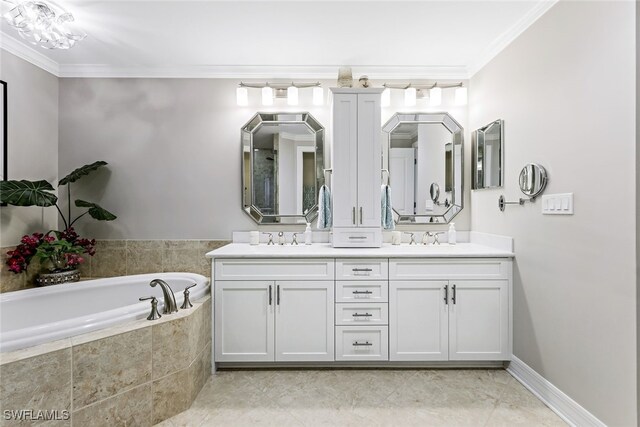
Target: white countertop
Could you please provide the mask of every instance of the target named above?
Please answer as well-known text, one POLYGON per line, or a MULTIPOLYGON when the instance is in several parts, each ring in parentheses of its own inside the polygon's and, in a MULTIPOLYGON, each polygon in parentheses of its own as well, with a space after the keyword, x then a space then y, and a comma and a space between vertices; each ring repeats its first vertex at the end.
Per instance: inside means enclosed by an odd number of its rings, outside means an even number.
POLYGON ((262 244, 255 246, 244 243, 233 243, 209 252, 205 255, 212 259, 229 258, 348 258, 361 258, 365 257, 374 258, 484 258, 488 257, 499 258, 509 258, 514 257, 514 252, 474 243, 459 243, 455 245, 444 243, 440 245, 411 245, 406 244, 398 245, 385 244, 380 248, 333 248, 329 243, 315 243, 311 245, 270 245, 262 244))

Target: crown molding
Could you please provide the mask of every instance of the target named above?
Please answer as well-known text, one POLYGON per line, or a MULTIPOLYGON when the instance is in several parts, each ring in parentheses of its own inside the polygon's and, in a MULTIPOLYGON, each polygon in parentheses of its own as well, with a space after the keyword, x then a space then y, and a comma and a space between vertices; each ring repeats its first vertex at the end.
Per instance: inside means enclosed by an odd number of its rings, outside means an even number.
POLYGON ((55 61, 49 58, 29 45, 9 35, 4 32, 0 32, 0 48, 46 71, 58 77, 59 77, 59 64, 55 61))
MULTIPOLYGON (((216 65, 161 67, 115 67, 99 64, 85 64, 67 65, 61 64, 59 68, 59 77, 70 78, 74 77, 93 78, 217 78, 252 79, 332 79, 337 76, 339 65, 325 66, 303 66, 291 65, 287 66, 259 65, 216 65)), ((396 79, 466 79, 468 75, 467 68, 463 66, 438 66, 434 67, 404 66, 353 66, 352 71, 354 78, 365 75, 373 80, 396 79)))
POLYGON ((506 31, 491 43, 467 68, 468 74, 468 78, 472 77, 486 65, 519 36, 558 2, 560 0, 541 0, 525 15, 506 31))

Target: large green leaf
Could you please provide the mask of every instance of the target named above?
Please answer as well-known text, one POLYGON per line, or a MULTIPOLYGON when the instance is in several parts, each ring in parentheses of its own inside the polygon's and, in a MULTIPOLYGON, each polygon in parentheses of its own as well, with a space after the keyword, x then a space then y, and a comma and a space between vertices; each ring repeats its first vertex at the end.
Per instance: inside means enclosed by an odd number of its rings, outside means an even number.
POLYGON ((97 220, 104 221, 109 221, 116 220, 117 216, 104 209, 97 204, 81 200, 76 200, 75 203, 76 207, 89 208, 88 212, 90 216, 97 220))
POLYGON ((10 180, 8 181, 0 181, 0 202, 16 206, 35 206, 46 207, 55 205, 58 199, 56 195, 49 191, 55 191, 51 184, 45 180, 35 181, 19 180, 10 180))
POLYGON ((82 177, 94 171, 103 166, 109 164, 104 161, 98 161, 81 167, 76 169, 59 181, 59 186, 68 184, 76 181, 82 177))

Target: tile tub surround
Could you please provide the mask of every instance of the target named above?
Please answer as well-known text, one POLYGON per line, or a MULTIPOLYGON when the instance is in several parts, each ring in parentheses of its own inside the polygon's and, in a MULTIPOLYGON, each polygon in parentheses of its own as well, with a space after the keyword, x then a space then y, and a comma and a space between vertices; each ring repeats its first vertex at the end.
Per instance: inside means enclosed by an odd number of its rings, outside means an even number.
MULTIPOLYGON (((150 426, 188 409, 211 374, 211 298, 208 296, 194 303, 194 308, 163 317, 157 321, 138 320, 106 329, 13 352, 0 354, 0 398, 2 410, 48 410, 69 411, 71 418, 59 425, 123 426, 128 425, 150 426)), ((1 416, 0 425, 20 425, 1 416)))
MULTIPOLYGON (((204 257, 205 253, 231 243, 226 240, 98 240, 96 247, 96 255, 92 257, 87 256, 85 262, 80 266, 81 280, 87 279, 161 272, 187 272, 201 274, 208 278, 211 272, 210 261, 204 257)), ((20 274, 9 272, 6 265, 7 251, 16 249, 14 247, 5 247, 0 249, 0 292, 9 292, 34 287, 34 281, 40 267, 32 262, 27 272, 20 274)))
POLYGON ((536 397, 504 370, 468 369, 462 370, 432 369, 372 370, 350 369, 346 370, 287 370, 281 371, 265 370, 219 371, 210 378, 190 409, 161 423, 161 427, 236 426, 268 425, 277 426, 477 426, 567 426, 562 420, 536 397))

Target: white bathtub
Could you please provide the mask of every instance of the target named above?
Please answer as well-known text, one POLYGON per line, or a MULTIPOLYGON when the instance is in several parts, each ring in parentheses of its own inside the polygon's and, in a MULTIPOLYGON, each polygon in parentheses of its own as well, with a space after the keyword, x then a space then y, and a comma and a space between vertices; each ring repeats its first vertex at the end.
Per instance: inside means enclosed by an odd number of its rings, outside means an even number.
POLYGON ((167 282, 174 292, 179 307, 183 303, 183 288, 196 283, 196 287, 190 289, 190 300, 195 300, 209 294, 209 280, 202 275, 187 273, 157 273, 92 280, 0 294, 0 352, 12 351, 105 328, 137 319, 144 319, 150 313, 150 301, 139 302, 138 297, 157 296, 160 313, 163 305, 163 295, 160 286, 153 288, 149 285, 151 280, 158 278, 167 282))

